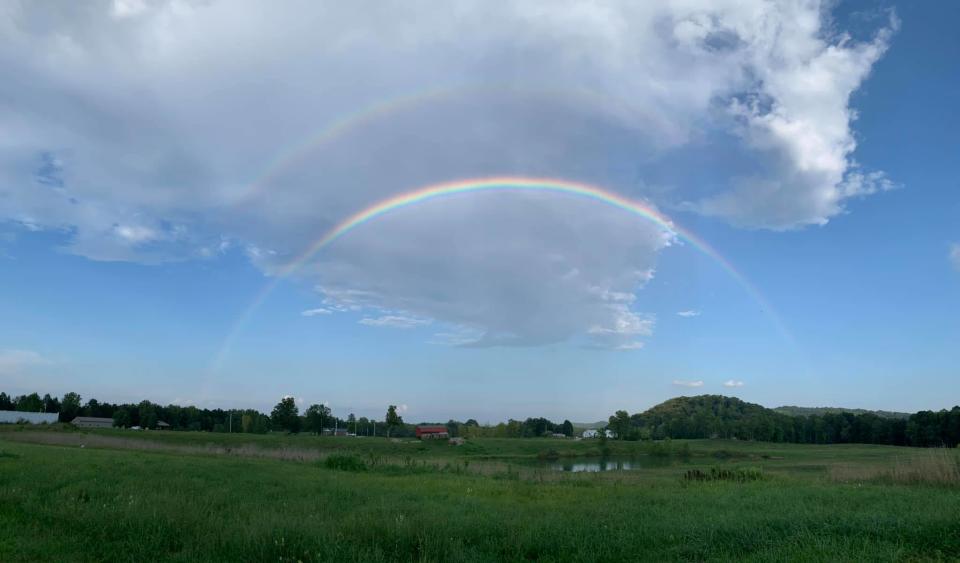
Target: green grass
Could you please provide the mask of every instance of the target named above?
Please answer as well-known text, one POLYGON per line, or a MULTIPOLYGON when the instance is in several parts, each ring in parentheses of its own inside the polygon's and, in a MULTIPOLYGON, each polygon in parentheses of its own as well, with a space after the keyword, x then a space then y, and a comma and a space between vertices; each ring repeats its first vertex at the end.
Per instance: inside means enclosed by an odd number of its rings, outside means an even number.
MULTIPOLYGON (((536 457, 550 449, 565 457, 592 455, 598 443, 543 440, 478 440, 465 446, 396 443, 381 439, 102 432, 80 433, 1 431, 0 444, 0 561, 197 561, 515 561, 716 560, 781 561, 960 560, 960 487, 955 483, 926 484, 921 480, 905 484, 889 479, 884 468, 909 466, 930 452, 875 446, 807 446, 707 441, 685 442, 687 454, 646 470, 598 474, 565 474, 538 469, 536 457), (712 470, 762 472, 761 479, 684 480, 684 473, 698 469, 708 475, 712 470), (80 438, 81 442, 37 444, 38 436, 80 438), (263 456, 263 451, 314 452, 314 456, 263 456), (92 444, 95 437, 109 437, 112 442, 92 444), (847 477, 837 479, 835 468, 843 468, 847 477)), ((609 443, 618 455, 648 456, 650 445, 609 443)))

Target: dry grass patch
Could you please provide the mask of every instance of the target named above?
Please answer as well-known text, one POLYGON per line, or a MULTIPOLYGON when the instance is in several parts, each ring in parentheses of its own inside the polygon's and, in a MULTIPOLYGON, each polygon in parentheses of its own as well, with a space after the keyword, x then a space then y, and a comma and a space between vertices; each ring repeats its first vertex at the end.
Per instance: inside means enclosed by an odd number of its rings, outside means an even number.
POLYGON ((832 481, 841 482, 862 482, 866 481, 899 484, 930 484, 960 486, 960 456, 957 451, 942 448, 925 450, 908 459, 899 459, 890 466, 883 467, 871 466, 835 465, 831 467, 829 475, 832 481))

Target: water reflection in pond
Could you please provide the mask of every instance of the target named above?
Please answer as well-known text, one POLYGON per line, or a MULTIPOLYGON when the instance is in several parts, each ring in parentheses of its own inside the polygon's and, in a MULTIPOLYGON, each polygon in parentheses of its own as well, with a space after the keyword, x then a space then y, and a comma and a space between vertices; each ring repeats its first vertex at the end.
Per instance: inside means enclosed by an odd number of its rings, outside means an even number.
POLYGON ((543 466, 551 470, 567 472, 590 472, 623 471, 655 467, 663 467, 671 464, 671 460, 646 457, 643 458, 627 459, 593 458, 568 459, 546 462, 543 466))

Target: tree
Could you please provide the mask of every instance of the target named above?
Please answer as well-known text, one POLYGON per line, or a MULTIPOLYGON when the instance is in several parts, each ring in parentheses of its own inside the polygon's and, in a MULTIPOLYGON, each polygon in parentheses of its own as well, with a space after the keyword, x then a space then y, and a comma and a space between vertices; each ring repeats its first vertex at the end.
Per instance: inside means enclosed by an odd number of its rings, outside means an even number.
POLYGON ((81 414, 81 396, 74 392, 69 392, 64 395, 61 402, 60 418, 61 422, 69 422, 81 414))
POLYGON ((615 415, 609 418, 609 428, 615 433, 617 438, 623 440, 628 436, 631 424, 629 415, 626 411, 620 410, 615 412, 615 415))
POLYGON ((388 428, 387 436, 389 437, 394 429, 403 425, 403 419, 397 412, 397 407, 394 405, 389 405, 385 418, 385 422, 388 428))
POLYGON ((126 408, 121 408, 116 411, 113 416, 113 423, 114 427, 125 428, 131 425, 131 416, 129 412, 126 408))
POLYGON ((241 424, 242 432, 247 433, 264 434, 270 431, 270 418, 255 410, 250 409, 243 412, 241 419, 241 424))
POLYGON ((101 417, 101 407, 99 402, 94 398, 89 400, 84 408, 84 414, 89 417, 101 417))
POLYGON ((568 420, 564 420, 562 427, 562 433, 569 437, 572 437, 574 433, 574 430, 572 422, 568 420))
POLYGON ((306 421, 306 427, 308 431, 318 434, 322 434, 325 421, 329 421, 331 416, 331 411, 328 406, 315 404, 309 407, 305 413, 306 421))
POLYGON ((15 400, 16 406, 16 410, 20 412, 29 412, 38 413, 43 411, 43 402, 37 393, 19 397, 15 400))
POLYGON ((13 402, 10 397, 4 392, 0 392, 0 410, 10 411, 14 410, 14 406, 13 402))
POLYGON ((350 413, 347 418, 348 430, 352 425, 353 429, 353 433, 357 435, 357 419, 354 413, 350 413))
POLYGON ((140 403, 138 407, 139 421, 141 427, 151 429, 155 428, 158 422, 157 409, 150 401, 145 400, 140 403))
POLYGON ((551 433, 555 430, 556 425, 548 419, 541 417, 536 418, 528 418, 523 422, 522 435, 525 437, 540 437, 546 434, 551 433))
POLYGON ((294 434, 300 432, 300 425, 299 410, 293 397, 287 396, 282 399, 274 408, 271 415, 272 422, 275 428, 282 429, 294 434))
POLYGON ((58 413, 61 411, 61 407, 60 402, 57 398, 53 397, 49 394, 45 394, 42 400, 43 407, 43 412, 48 413, 58 413))

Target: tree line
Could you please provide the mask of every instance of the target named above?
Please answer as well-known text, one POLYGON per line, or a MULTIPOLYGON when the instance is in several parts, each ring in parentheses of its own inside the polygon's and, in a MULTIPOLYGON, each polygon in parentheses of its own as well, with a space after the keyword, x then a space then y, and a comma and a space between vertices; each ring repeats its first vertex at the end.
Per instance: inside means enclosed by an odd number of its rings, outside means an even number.
MULTIPOLYGON (((960 442, 960 405, 949 410, 916 412, 905 418, 891 418, 868 412, 829 412, 804 416, 788 415, 732 397, 705 395, 671 399, 644 412, 631 415, 620 410, 609 418, 607 428, 623 440, 717 438, 818 444, 857 443, 928 447, 956 447, 960 442)), ((339 428, 353 434, 372 436, 413 437, 416 425, 405 423, 396 406, 391 405, 382 419, 358 417, 351 413, 344 418, 335 415, 327 405, 312 404, 301 413, 293 398, 285 397, 268 415, 254 409, 213 409, 174 405, 161 406, 146 400, 136 404, 113 404, 92 398, 84 402, 78 393, 67 393, 61 398, 35 393, 13 397, 0 391, 0 410, 59 413, 60 422, 70 422, 78 416, 109 418, 118 427, 157 428, 162 421, 175 430, 244 433, 265 433, 273 431, 321 433, 339 428)), ((574 436, 574 427, 568 419, 558 423, 540 417, 505 421, 495 425, 482 425, 473 419, 441 423, 452 437, 479 438, 511 438, 540 437, 555 434, 574 436)))
MULTIPOLYGON (((129 403, 117 404, 90 399, 85 402, 79 394, 70 392, 59 399, 48 394, 41 396, 35 393, 13 397, 0 391, 0 410, 27 412, 40 412, 59 413, 59 422, 68 423, 79 417, 90 417, 111 419, 116 427, 128 428, 133 427, 152 429, 158 428, 161 422, 176 430, 245 433, 265 433, 275 430, 298 432, 303 428, 322 432, 321 423, 330 428, 352 428, 363 434, 371 423, 366 417, 356 418, 352 413, 346 418, 335 417, 327 406, 312 405, 301 417, 297 409, 291 418, 289 409, 276 409, 269 416, 254 409, 210 409, 191 406, 169 405, 164 406, 145 400, 135 404, 129 403)), ((291 398, 284 398, 278 406, 294 402, 291 398)))
POLYGON ((522 421, 513 419, 493 425, 480 425, 476 420, 470 419, 463 423, 453 420, 448 421, 446 425, 451 436, 457 436, 467 438, 479 438, 483 437, 496 438, 524 438, 549 436, 559 434, 569 437, 574 436, 574 428, 571 421, 565 420, 560 424, 541 417, 535 418, 528 418, 522 421))
MULTIPOLYGON (((337 430, 364 436, 414 437, 416 425, 405 423, 396 405, 389 405, 382 420, 349 414, 344 418, 336 417, 328 405, 314 404, 301 411, 294 398, 284 396, 268 415, 253 409, 207 409, 190 406, 169 405, 162 406, 146 400, 136 404, 114 404, 91 398, 85 402, 79 394, 70 392, 59 398, 36 393, 12 397, 0 391, 0 410, 27 412, 59 413, 59 422, 68 423, 81 416, 112 419, 115 427, 156 429, 164 423, 174 430, 244 433, 264 433, 275 431, 294 433, 306 432, 316 434, 337 430)), ((474 418, 463 422, 453 420, 436 424, 446 427, 451 437, 539 437, 556 433, 572 437, 574 429, 570 420, 558 424, 545 418, 528 418, 523 421, 513 420, 493 426, 481 426, 474 418)))
POLYGON ((747 440, 817 444, 856 443, 927 447, 956 447, 960 442, 960 405, 949 410, 916 412, 905 418, 884 417, 871 412, 831 412, 801 416, 792 416, 735 398, 716 395, 703 395, 694 397, 680 397, 669 400, 644 412, 631 415, 622 410, 609 417, 608 426, 620 439, 631 440, 675 438, 680 439, 722 438, 747 440))

